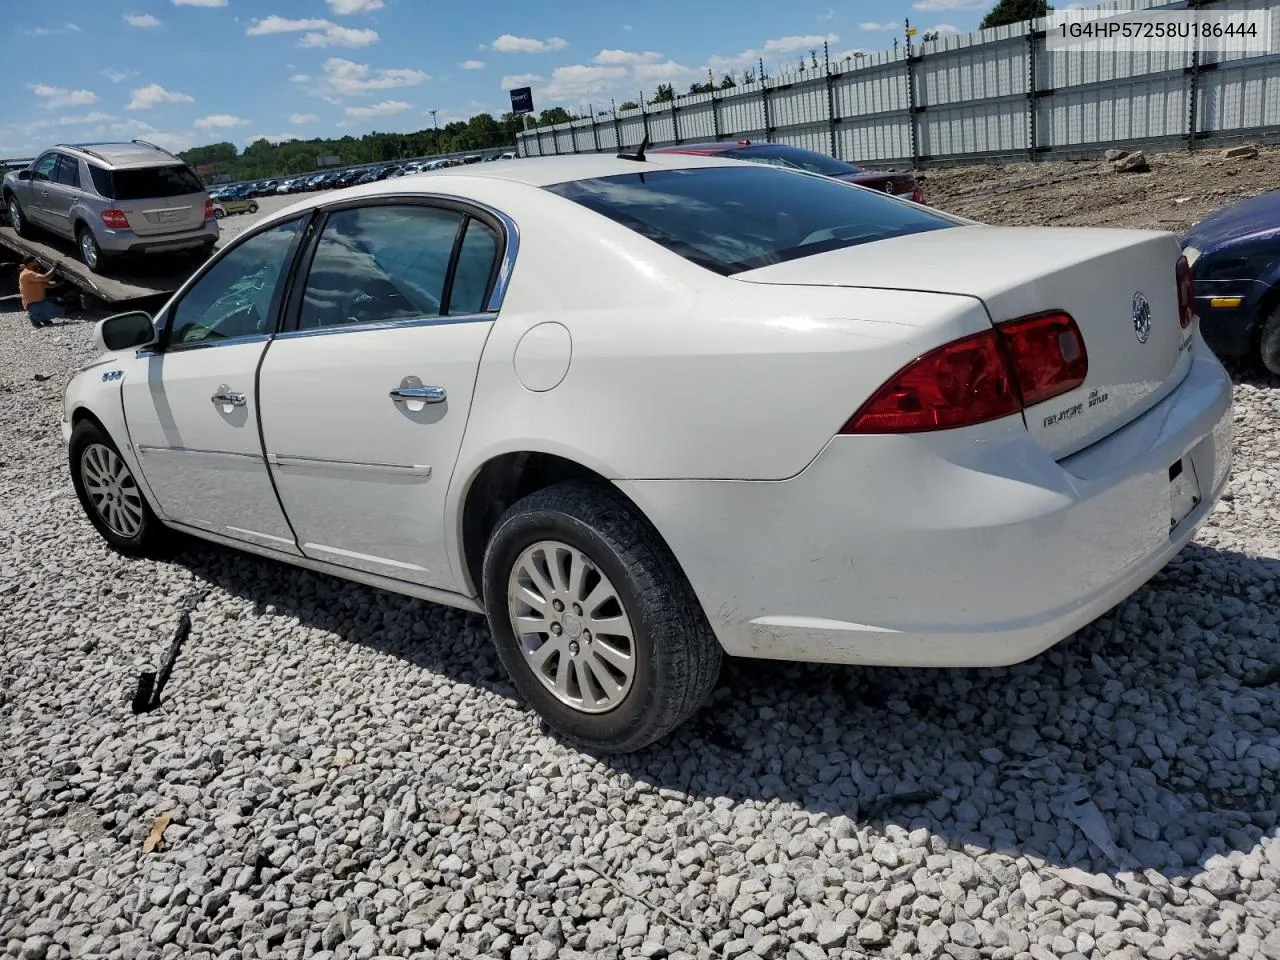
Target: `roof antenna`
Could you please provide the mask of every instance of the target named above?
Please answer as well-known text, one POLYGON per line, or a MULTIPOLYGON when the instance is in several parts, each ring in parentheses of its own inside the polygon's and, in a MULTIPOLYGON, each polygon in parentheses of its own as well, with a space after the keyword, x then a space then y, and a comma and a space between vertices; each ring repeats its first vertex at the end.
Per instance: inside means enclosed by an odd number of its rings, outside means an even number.
POLYGON ((649 143, 649 134, 646 132, 639 146, 634 153, 620 152, 615 156, 620 159, 643 162, 646 158, 644 154, 649 143))

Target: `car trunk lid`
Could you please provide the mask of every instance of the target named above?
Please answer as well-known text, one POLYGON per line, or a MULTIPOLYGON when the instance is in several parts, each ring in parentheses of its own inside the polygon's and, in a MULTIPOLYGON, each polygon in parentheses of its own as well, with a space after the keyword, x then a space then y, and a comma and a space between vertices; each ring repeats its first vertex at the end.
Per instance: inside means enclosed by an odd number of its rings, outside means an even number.
POLYGON ((1175 270, 1180 251, 1176 237, 1155 231, 963 226, 893 238, 796 259, 736 274, 738 280, 757 283, 904 289, 967 295, 981 300, 995 324, 1057 309, 1071 314, 1082 333, 1089 361, 1087 378, 1080 387, 1027 408, 1023 413, 1029 431, 1039 445, 1058 459, 1068 456, 1128 424, 1169 394, 1190 367, 1191 329, 1180 326, 1175 270))

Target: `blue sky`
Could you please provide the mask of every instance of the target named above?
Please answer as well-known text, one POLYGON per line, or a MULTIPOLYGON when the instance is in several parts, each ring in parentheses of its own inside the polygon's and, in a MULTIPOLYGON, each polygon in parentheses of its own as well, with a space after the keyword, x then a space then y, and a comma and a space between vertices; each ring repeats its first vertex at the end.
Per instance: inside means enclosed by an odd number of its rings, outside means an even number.
POLYGON ((4 18, 6 52, 0 74, 10 95, 0 124, 0 157, 27 156, 54 142, 143 137, 177 149, 226 139, 242 147, 262 135, 272 139, 418 130, 432 126, 431 109, 440 124, 486 110, 496 115, 508 109, 511 86, 532 85, 537 110, 560 104, 573 109, 650 95, 664 81, 682 90, 713 68, 718 76, 764 61, 774 71, 827 40, 833 53, 888 49, 906 17, 923 30, 969 31, 995 0, 802 0, 787 5, 773 0, 739 0, 730 7, 677 0, 652 0, 632 5, 596 0, 445 2, 438 0, 63 0, 56 4, 22 3, 4 18))

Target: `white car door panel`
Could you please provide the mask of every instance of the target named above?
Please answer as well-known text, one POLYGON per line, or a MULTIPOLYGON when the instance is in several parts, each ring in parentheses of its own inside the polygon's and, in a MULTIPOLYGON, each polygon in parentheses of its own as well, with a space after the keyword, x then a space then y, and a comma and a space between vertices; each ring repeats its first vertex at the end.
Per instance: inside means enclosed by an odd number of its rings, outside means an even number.
POLYGON ((283 551, 298 553, 293 533, 279 503, 264 456, 258 419, 257 374, 280 308, 282 278, 300 235, 300 219, 264 231, 231 248, 208 269, 163 317, 160 349, 144 358, 140 376, 129 378, 122 387, 130 435, 145 477, 166 518, 283 551))
POLYGON ((335 211, 322 229, 306 281, 297 285, 295 330, 280 334, 263 361, 261 376, 263 437, 276 486, 305 556, 450 591, 460 589, 461 580, 450 561, 444 535, 444 498, 465 431, 481 354, 494 318, 483 310, 498 254, 499 233, 455 209, 391 203, 335 211), (463 235, 457 277, 451 280, 450 263, 463 235))

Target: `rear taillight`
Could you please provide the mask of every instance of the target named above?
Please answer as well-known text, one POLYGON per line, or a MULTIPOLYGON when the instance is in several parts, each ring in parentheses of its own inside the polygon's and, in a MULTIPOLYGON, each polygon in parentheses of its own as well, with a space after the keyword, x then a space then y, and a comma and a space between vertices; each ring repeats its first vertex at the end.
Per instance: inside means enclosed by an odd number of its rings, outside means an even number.
POLYGON ((925 194, 923 188, 917 186, 913 189, 912 196, 913 202, 920 204, 925 204, 925 194))
POLYGON ((105 225, 111 229, 128 229, 129 225, 127 218, 123 211, 115 209, 109 209, 102 212, 101 217, 105 225))
POLYGON ((1192 270, 1185 256, 1181 256, 1177 262, 1176 269, 1176 277, 1180 324, 1183 329, 1189 327, 1193 319, 1195 311, 1195 288, 1192 270))
POLYGON ((205 204, 204 215, 204 220, 207 221, 215 219, 214 201, 211 199, 207 199, 205 204))
POLYGON ((916 433, 973 425, 1019 413, 1023 409, 1079 387, 1086 379, 1089 363, 1083 340, 1075 321, 1065 312, 1055 311, 1015 320, 944 345, 914 360, 883 385, 842 428, 840 434, 916 433))

